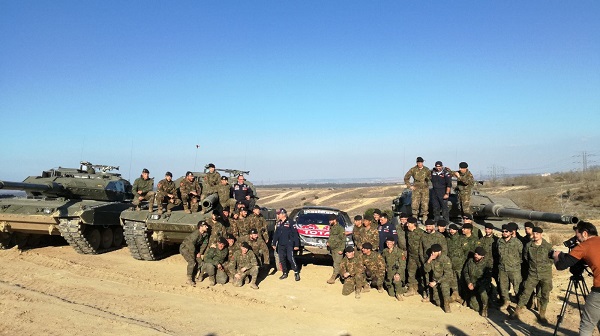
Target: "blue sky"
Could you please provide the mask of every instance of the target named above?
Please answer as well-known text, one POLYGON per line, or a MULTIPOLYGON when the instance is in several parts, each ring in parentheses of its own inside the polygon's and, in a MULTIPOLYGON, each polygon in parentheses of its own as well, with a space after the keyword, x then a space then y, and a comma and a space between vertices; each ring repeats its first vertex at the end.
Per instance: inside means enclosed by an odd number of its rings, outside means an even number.
POLYGON ((302 179, 380 177, 402 176, 419 155, 430 168, 437 159, 454 168, 466 160, 475 174, 486 175, 492 166, 502 167, 506 173, 548 172, 578 169, 582 150, 599 156, 588 158, 600 163, 600 20, 600 3, 596 1, 454 1, 362 1, 243 2, 213 1, 0 1, 0 114, 3 126, 0 135, 0 179, 19 180, 55 166, 77 166, 80 160, 120 166, 125 178, 135 178, 144 167, 159 179, 167 169, 178 176, 212 161, 219 167, 251 170, 250 180, 261 182, 302 179))

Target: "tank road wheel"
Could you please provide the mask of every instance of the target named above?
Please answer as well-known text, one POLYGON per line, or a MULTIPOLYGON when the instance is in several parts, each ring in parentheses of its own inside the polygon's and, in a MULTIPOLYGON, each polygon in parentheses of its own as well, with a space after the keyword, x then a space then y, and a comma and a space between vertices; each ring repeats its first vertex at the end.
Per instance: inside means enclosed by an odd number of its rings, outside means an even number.
POLYGON ((96 252, 99 248, 102 240, 102 236, 100 232, 97 228, 91 228, 85 233, 85 237, 89 244, 91 248, 96 252))
POLYGON ((0 249, 8 249, 12 247, 12 243, 11 242, 12 238, 12 234, 10 233, 4 232, 0 232, 0 249))
POLYGON ((101 234, 101 243, 100 245, 102 249, 107 249, 111 247, 113 242, 113 232, 111 227, 107 227, 109 228, 103 228, 101 234))
POLYGON ((123 244, 124 237, 123 228, 120 226, 116 227, 114 227, 113 232, 113 239, 112 246, 118 248, 122 246, 123 244))

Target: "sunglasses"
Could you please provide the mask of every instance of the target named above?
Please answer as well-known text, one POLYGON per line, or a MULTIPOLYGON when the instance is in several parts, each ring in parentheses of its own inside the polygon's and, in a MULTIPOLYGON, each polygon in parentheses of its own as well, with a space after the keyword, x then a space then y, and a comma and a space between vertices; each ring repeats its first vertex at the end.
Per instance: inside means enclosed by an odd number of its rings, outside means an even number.
POLYGON ((510 232, 507 230, 502 230, 503 234, 504 233, 510 232))

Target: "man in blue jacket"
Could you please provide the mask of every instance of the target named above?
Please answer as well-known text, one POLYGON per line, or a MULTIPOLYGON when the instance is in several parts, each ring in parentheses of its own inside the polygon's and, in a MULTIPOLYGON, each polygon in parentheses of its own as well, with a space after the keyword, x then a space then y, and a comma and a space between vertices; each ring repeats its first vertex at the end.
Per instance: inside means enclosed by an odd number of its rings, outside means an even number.
POLYGON ((294 259, 294 250, 299 250, 300 244, 297 229, 292 225, 290 223, 287 217, 287 212, 283 207, 277 211, 277 218, 276 229, 272 241, 272 247, 278 253, 282 271, 284 273, 278 278, 282 280, 288 277, 288 261, 295 274, 295 280, 300 281, 299 269, 297 264, 294 259))

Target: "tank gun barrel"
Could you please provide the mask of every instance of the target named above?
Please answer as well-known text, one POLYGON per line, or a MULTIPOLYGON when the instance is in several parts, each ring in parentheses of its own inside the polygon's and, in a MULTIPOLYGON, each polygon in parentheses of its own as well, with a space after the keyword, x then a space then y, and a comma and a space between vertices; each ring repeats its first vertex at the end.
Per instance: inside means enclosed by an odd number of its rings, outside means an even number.
POLYGON ((499 204, 487 204, 481 211, 483 215, 514 218, 525 219, 555 223, 564 224, 576 224, 580 221, 577 217, 573 216, 554 213, 535 211, 512 208, 507 208, 499 204))
POLYGON ((203 209, 214 209, 218 203, 219 199, 218 196, 219 195, 215 193, 208 196, 202 201, 202 205, 203 209))
POLYGON ((64 189, 60 184, 56 183, 38 184, 22 182, 16 182, 0 181, 0 189, 16 190, 33 191, 51 193, 56 193, 60 192, 64 189))

